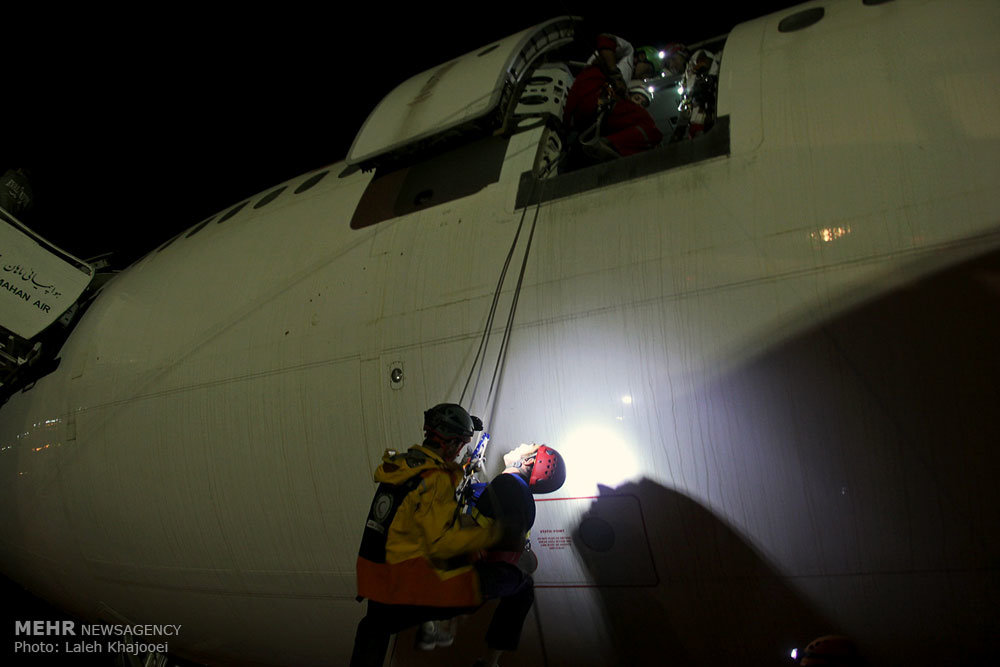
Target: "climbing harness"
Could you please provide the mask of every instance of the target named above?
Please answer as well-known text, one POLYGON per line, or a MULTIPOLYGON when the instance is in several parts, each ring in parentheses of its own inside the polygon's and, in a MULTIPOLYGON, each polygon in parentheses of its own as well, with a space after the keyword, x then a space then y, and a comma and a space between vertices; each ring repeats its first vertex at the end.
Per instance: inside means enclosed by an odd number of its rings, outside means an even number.
POLYGON ((595 160, 604 161, 615 159, 621 156, 601 137, 601 131, 605 117, 614 104, 613 99, 609 105, 601 105, 595 122, 578 136, 578 140, 585 155, 595 160))
POLYGON ((455 499, 461 503, 468 504, 468 498, 465 497, 468 490, 470 490, 472 485, 479 482, 477 473, 481 472, 484 468, 485 453, 490 439, 489 433, 483 432, 475 448, 468 453, 462 464, 464 473, 463 478, 456 489, 455 499))

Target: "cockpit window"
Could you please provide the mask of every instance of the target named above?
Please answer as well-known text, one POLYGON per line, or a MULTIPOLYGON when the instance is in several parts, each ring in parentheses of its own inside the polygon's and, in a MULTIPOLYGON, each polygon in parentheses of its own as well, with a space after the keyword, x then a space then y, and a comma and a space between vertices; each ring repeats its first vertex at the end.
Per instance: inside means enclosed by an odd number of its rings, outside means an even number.
POLYGON ((185 236, 185 238, 189 238, 193 236, 199 232, 211 222, 215 217, 209 217, 201 223, 195 227, 189 232, 185 236))
POLYGON ((162 252, 179 238, 180 238, 181 234, 177 234, 161 245, 156 251, 158 253, 162 252))
POLYGON ((793 14, 781 20, 778 26, 779 32, 792 32, 804 29, 811 26, 821 20, 824 16, 825 10, 821 7, 813 7, 793 14))
POLYGON ((224 215, 218 220, 217 224, 220 224, 232 218, 244 208, 249 202, 245 201, 235 206, 231 209, 224 215))
POLYGON ((317 184, 330 172, 326 171, 323 171, 311 177, 305 181, 294 190, 294 194, 300 194, 315 186, 317 184))
POLYGON ((254 205, 254 209, 259 209, 265 206, 281 195, 281 193, 287 188, 284 186, 273 191, 262 198, 254 205))

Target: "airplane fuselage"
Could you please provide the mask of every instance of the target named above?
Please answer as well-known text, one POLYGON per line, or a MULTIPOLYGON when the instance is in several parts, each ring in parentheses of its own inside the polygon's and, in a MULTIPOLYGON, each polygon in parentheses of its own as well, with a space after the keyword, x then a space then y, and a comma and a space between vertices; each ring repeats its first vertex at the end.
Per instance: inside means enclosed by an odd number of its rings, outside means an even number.
MULTIPOLYGON (((816 25, 786 33, 777 27, 796 7, 737 27, 726 40, 719 83, 719 117, 729 119, 727 153, 555 198, 517 205, 522 173, 533 170, 544 126, 509 135, 493 181, 478 191, 354 229, 349 223, 376 175, 339 164, 293 179, 191 228, 108 283, 63 348, 59 368, 2 408, 0 555, 6 574, 85 620, 183 625, 170 651, 223 664, 343 664, 364 606, 355 601, 354 559, 382 451, 417 443, 424 408, 459 397, 471 368, 502 265, 523 217, 514 266, 523 259, 530 225, 534 231, 495 405, 486 405, 486 381, 467 402, 489 420, 493 453, 522 442, 549 442, 565 455, 570 473, 565 488, 538 503, 536 601, 519 658, 527 665, 778 663, 818 634, 849 634, 873 663, 961 664, 985 654, 996 625, 997 426, 988 414, 996 398, 997 277, 1000 266, 998 11, 994 3, 830 2, 816 25)), ((487 377, 506 326, 498 316, 487 352, 487 377)), ((499 311, 505 317, 515 291, 512 277, 500 292, 499 311)), ((628 167, 624 160, 597 168, 609 174, 628 167)), ((439 659, 468 664, 475 655, 445 655, 439 659)))

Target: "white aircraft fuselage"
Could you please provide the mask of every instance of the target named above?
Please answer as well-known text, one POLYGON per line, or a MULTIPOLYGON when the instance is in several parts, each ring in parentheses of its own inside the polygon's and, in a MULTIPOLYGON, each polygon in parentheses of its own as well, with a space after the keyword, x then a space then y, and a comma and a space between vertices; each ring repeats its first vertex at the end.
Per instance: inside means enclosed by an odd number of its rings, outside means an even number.
MULTIPOLYGON (((873 664, 969 664, 986 657, 997 633, 1000 504, 996 485, 1000 250, 1000 5, 992 2, 829 1, 790 9, 735 27, 724 46, 717 108, 729 137, 724 153, 626 178, 628 159, 595 167, 592 185, 551 198, 562 175, 522 189, 546 132, 542 126, 511 134, 497 162, 498 176, 477 191, 438 203, 433 194, 458 176, 444 168, 402 211, 366 225, 350 224, 376 175, 340 163, 286 182, 192 228, 108 282, 62 349, 60 366, 0 409, 0 562, 6 575, 83 620, 181 625, 169 651, 214 664, 345 665, 364 605, 355 601, 355 558, 382 451, 419 442, 423 409, 460 398, 483 332, 497 280, 523 215, 525 222, 500 299, 480 386, 464 402, 487 420, 493 459, 520 442, 546 442, 564 453, 570 475, 563 490, 540 498, 532 542, 539 560, 535 601, 516 660, 525 665, 782 664, 819 634, 847 634, 873 664), (495 405, 486 403, 487 388, 532 222, 534 231, 495 405), (815 25, 782 33, 781 20, 819 5, 826 11, 815 25)), ((434 664, 470 664, 477 655, 437 650, 434 664)))

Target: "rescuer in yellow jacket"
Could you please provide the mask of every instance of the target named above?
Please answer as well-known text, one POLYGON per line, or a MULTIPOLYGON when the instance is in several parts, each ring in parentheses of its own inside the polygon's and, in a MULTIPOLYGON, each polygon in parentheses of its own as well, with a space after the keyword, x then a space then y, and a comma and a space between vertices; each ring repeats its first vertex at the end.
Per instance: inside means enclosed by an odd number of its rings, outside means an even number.
POLYGON ((483 424, 457 404, 440 404, 425 412, 423 445, 411 447, 406 453, 386 452, 373 477, 379 484, 368 515, 357 562, 358 596, 369 599, 367 613, 358 626, 351 666, 381 665, 392 633, 428 620, 447 619, 474 609, 483 600, 478 575, 469 556, 496 543, 504 533, 501 527, 492 521, 464 526, 460 520, 455 493, 463 471, 453 460, 483 424))
POLYGON ((374 480, 380 484, 370 511, 357 563, 358 593, 362 597, 383 603, 457 607, 475 606, 482 602, 474 568, 465 560, 454 563, 455 557, 479 551, 495 543, 500 537, 500 529, 495 524, 462 526, 458 519, 455 489, 462 476, 461 468, 434 448, 425 445, 412 447, 405 453, 385 452, 382 463, 375 471, 374 480))

